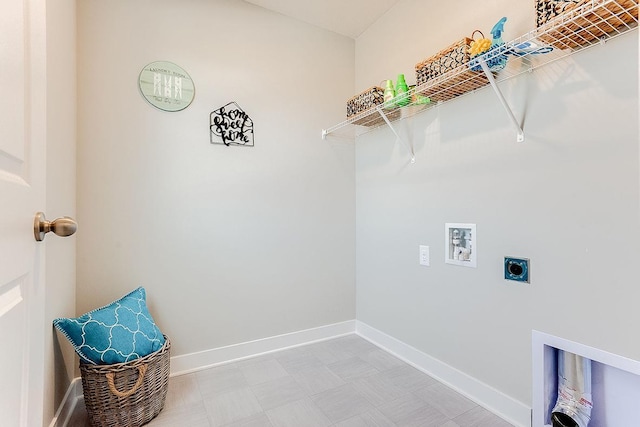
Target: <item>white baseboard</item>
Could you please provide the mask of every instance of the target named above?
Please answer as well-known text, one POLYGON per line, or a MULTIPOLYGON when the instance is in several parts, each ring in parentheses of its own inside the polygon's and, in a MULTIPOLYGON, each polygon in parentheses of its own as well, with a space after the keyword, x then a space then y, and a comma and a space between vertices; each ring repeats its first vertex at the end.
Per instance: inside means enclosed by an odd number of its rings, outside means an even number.
POLYGON ((259 355, 330 339, 349 334, 353 334, 355 330, 356 320, 352 320, 343 322, 305 330, 285 334, 203 351, 184 355, 175 356, 171 358, 171 376, 180 375, 240 360, 259 355))
POLYGON ((65 427, 68 423, 79 399, 83 395, 81 380, 80 378, 75 378, 70 384, 56 413, 49 426, 50 427, 65 427))
POLYGON ((484 383, 432 357, 403 342, 376 329, 360 321, 356 321, 356 334, 389 352, 409 364, 433 377, 509 422, 519 427, 531 427, 531 408, 484 383))

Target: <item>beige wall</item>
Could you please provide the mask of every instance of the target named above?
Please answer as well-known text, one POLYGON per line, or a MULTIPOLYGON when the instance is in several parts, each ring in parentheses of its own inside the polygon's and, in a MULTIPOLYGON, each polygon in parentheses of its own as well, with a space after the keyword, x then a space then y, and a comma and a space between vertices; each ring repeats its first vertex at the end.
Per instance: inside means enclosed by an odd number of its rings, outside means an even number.
MULTIPOLYGON (((633 33, 501 85, 517 117, 524 121, 526 142, 519 144, 503 110, 489 87, 398 124, 398 131, 414 145, 417 160, 414 166, 389 129, 367 134, 356 141, 356 236, 357 318, 525 404, 531 406, 531 329, 535 329, 639 360, 639 341, 628 338, 640 320, 637 304, 639 293, 633 269, 640 254, 638 132, 638 36, 633 33), (474 269, 444 264, 444 224, 448 222, 477 223, 478 268, 474 269), (518 256, 531 258, 532 283, 525 286, 503 280, 503 256, 518 256), (418 266, 418 245, 431 247, 431 267, 418 266)), ((487 35, 494 22, 507 15, 505 39, 515 38, 534 28, 531 1, 453 2, 402 1, 356 41, 356 87, 360 89, 401 72, 412 75, 413 65, 479 27, 487 35)))
POLYGON ((344 321, 355 317, 354 145, 321 141, 321 128, 343 119, 344 101, 353 94, 354 41, 239 1, 86 1, 78 2, 78 219, 84 230, 78 235, 77 312, 83 312, 121 296, 137 286, 147 287, 150 309, 163 331, 172 338, 174 356, 344 321), (171 61, 185 68, 196 84, 195 102, 183 112, 169 113, 152 108, 141 96, 137 87, 138 74, 147 63, 159 60, 171 61), (256 147, 229 147, 209 144, 209 112, 234 100, 254 119, 256 147))
MULTIPOLYGON (((76 217, 76 61, 75 0, 62 0, 47 8, 47 113, 46 121, 47 133, 46 216, 51 220, 63 216, 76 217)), ((64 238, 49 235, 46 240, 46 288, 45 329, 44 412, 44 424, 49 425, 74 375, 75 358, 73 350, 65 338, 55 332, 52 326, 52 319, 59 317, 75 316, 76 236, 64 238)), ((79 234, 84 231, 81 223, 79 234)))

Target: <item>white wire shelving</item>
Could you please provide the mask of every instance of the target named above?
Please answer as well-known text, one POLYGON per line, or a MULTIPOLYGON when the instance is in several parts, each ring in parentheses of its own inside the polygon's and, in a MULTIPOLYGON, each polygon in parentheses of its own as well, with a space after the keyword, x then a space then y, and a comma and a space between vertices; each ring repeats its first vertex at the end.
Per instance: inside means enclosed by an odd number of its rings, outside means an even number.
POLYGON ((498 84, 596 45, 602 44, 609 40, 638 29, 638 0, 589 0, 582 5, 556 17, 532 31, 482 55, 471 60, 467 63, 413 88, 409 91, 408 96, 411 100, 407 106, 399 107, 391 100, 353 116, 343 122, 322 130, 322 137, 335 136, 354 138, 383 126, 389 126, 400 143, 410 152, 412 164, 415 160, 411 145, 405 142, 394 129, 393 123, 415 115, 443 103, 470 93, 484 86, 490 85, 494 90, 516 132, 516 139, 520 142, 524 142, 524 131, 512 112, 510 107, 502 94, 498 84), (498 55, 506 55, 508 59, 505 68, 497 72, 491 71, 487 65, 495 61, 498 55), (429 97, 431 102, 427 104, 420 104, 420 97, 415 94, 429 97))

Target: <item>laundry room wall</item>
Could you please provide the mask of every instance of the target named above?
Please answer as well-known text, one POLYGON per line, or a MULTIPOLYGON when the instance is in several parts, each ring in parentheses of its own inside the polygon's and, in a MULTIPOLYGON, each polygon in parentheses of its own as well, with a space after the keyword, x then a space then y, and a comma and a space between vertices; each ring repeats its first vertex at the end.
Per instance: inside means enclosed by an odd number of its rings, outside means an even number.
MULTIPOLYGON (((356 140, 356 237, 357 319, 523 405, 531 408, 532 329, 640 360, 640 342, 628 337, 640 320, 636 305, 639 295, 632 271, 640 252, 637 242, 640 234, 638 139, 638 34, 632 33, 499 85, 518 120, 524 124, 525 143, 516 143, 516 134, 490 86, 446 103, 397 124, 396 129, 415 150, 416 163, 387 127, 365 134, 356 140), (477 225, 477 269, 444 264, 444 223, 472 223, 477 225), (503 261, 506 255, 531 259, 531 284, 523 284, 504 280, 503 261), (419 266, 419 245, 430 246, 431 267, 419 266)), ((356 91, 405 72, 409 84, 415 82, 414 65, 479 28, 486 35, 499 19, 506 15, 505 42, 535 29, 533 1, 437 2, 403 0, 356 40, 356 91)), ((521 417, 528 423, 528 410, 521 417)))
POLYGON ((344 101, 354 94, 354 40, 344 37, 240 1, 103 1, 89 0, 78 3, 78 218, 83 230, 78 235, 77 313, 101 306, 139 286, 147 288, 149 307, 161 329, 171 338, 176 356, 350 320, 355 318, 355 261, 354 145, 321 140, 321 128, 344 117, 344 101), (138 90, 138 75, 146 64, 161 60, 176 63, 187 71, 195 83, 195 100, 186 110, 171 113, 158 110, 147 103, 138 90), (210 144, 209 113, 232 101, 237 102, 254 122, 255 147, 210 144))

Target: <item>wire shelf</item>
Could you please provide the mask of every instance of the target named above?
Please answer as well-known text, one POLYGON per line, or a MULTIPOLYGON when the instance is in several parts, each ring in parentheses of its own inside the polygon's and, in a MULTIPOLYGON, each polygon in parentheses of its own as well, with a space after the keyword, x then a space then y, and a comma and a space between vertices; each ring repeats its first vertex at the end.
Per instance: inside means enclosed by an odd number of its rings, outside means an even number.
POLYGON ((442 103, 468 94, 482 87, 492 84, 498 93, 504 106, 509 109, 495 84, 508 80, 581 51, 637 29, 638 23, 638 0, 589 0, 582 5, 554 18, 536 29, 480 56, 472 59, 467 63, 411 89, 406 96, 411 100, 408 105, 399 108, 392 99, 322 131, 322 136, 333 135, 347 137, 355 137, 402 119, 408 118, 442 103), (505 68, 497 72, 489 72, 489 68, 481 67, 481 61, 490 64, 501 55, 507 55, 508 60, 505 68), (424 105, 424 96, 430 97, 431 102, 424 105))

